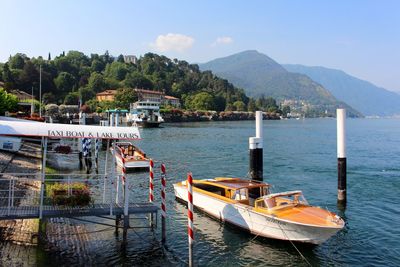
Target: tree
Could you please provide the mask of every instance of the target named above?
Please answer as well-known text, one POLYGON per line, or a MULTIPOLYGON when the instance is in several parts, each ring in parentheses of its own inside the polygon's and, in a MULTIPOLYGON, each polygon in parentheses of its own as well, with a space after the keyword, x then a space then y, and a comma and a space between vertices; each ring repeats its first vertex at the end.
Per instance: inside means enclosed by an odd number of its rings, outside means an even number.
POLYGON ((56 99, 53 93, 49 92, 50 93, 44 93, 42 97, 42 100, 43 104, 52 104, 56 102, 56 99))
POLYGON ((57 88, 61 94, 66 93, 72 91, 73 88, 75 84, 75 81, 74 76, 67 72, 61 72, 54 80, 54 82, 57 88))
POLYGON ((201 92, 189 98, 185 101, 185 106, 195 110, 215 110, 215 106, 214 97, 210 94, 206 92, 201 92))
POLYGON ((93 73, 91 73, 91 74, 88 81, 88 87, 96 93, 100 92, 104 90, 106 86, 103 75, 99 73, 95 72, 93 73))
POLYGON ((137 71, 136 71, 127 75, 125 81, 124 79, 124 84, 126 87, 137 88, 153 89, 153 85, 152 81, 145 77, 144 75, 137 71))
POLYGON ((128 70, 126 64, 124 63, 119 62, 115 61, 115 62, 106 65, 105 73, 105 77, 112 78, 113 78, 120 81, 124 80, 128 72, 128 70))
POLYGON ((8 93, 2 88, 0 88, 0 114, 4 115, 5 111, 15 111, 17 107, 18 103, 18 98, 14 95, 8 93))
POLYGON ((94 72, 99 72, 99 73, 103 71, 105 67, 104 61, 103 63, 102 61, 98 59, 94 59, 92 62, 91 67, 91 71, 94 72))
POLYGON ((39 72, 31 61, 27 61, 24 66, 20 76, 20 80, 19 83, 20 89, 24 89, 26 91, 30 91, 31 87, 33 86, 37 87, 39 83, 39 72))
POLYGON ((5 83, 6 90, 7 89, 12 89, 14 86, 14 81, 12 73, 9 68, 8 63, 5 63, 3 67, 2 78, 2 79, 5 83))
POLYGON ((237 111, 245 111, 246 107, 243 101, 235 101, 233 104, 233 105, 237 111))
POLYGON ((256 110, 256 106, 255 102, 253 98, 250 98, 247 106, 247 110, 250 112, 255 112, 256 110))
POLYGON ((91 88, 87 87, 83 87, 79 89, 79 94, 80 98, 82 101, 82 103, 87 103, 85 102, 95 97, 95 93, 91 88))
POLYGON ((125 63, 124 56, 121 54, 120 54, 117 59, 117 62, 125 63))
POLYGON ((14 69, 23 69, 23 68, 25 64, 25 60, 29 60, 26 55, 21 53, 17 53, 12 57, 10 57, 8 63, 9 63, 11 68, 14 69))
POLYGON ((282 112, 283 116, 287 117, 287 113, 288 115, 291 111, 290 106, 286 106, 286 105, 282 107, 282 112))
POLYGON ((71 92, 67 94, 64 99, 64 104, 67 105, 78 105, 79 99, 79 93, 77 92, 71 92))
POLYGON ((138 98, 136 92, 131 88, 119 88, 121 89, 117 89, 117 91, 115 95, 115 99, 116 105, 120 108, 128 109, 131 103, 132 103, 138 100, 138 98))

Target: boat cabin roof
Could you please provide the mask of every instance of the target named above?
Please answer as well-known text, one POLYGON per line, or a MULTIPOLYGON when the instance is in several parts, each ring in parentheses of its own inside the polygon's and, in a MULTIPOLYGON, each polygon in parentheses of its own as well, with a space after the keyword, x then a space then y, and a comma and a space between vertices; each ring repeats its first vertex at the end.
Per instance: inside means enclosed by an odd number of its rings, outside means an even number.
POLYGON ((205 180, 201 180, 202 183, 218 186, 227 189, 231 189, 236 190, 244 188, 256 188, 266 186, 264 187, 269 187, 269 184, 257 181, 252 180, 248 180, 237 178, 215 177, 217 178, 205 180))

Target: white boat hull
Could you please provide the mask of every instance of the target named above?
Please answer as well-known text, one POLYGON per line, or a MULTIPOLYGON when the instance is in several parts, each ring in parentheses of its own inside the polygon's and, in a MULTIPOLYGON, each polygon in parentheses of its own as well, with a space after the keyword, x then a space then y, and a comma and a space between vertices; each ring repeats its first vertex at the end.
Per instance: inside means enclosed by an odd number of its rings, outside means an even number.
MULTIPOLYGON (((195 191, 193 193, 193 205, 197 208, 222 221, 228 222, 245 230, 253 234, 269 238, 294 241, 315 244, 321 244, 341 229, 339 228, 321 227, 291 222, 275 218, 270 215, 254 211, 252 207, 239 203, 229 203, 202 193, 195 191)), ((187 202, 187 191, 186 187, 178 184, 174 184, 174 190, 176 198, 180 199, 187 202)))
MULTIPOLYGON (((149 160, 126 160, 125 163, 125 168, 128 170, 136 169, 149 168, 150 166, 149 160)), ((123 165, 121 157, 118 155, 116 155, 116 162, 119 167, 122 167, 123 165)))

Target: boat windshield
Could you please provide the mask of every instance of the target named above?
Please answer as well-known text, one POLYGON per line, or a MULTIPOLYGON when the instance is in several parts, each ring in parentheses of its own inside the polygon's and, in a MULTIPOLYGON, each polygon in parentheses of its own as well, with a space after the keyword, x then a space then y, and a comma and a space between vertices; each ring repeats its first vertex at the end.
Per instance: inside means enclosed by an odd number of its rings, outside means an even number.
POLYGON ((268 195, 268 196, 264 198, 264 203, 265 207, 269 208, 281 207, 291 205, 295 205, 299 204, 308 205, 308 203, 301 192, 299 191, 294 191, 296 192, 291 192, 275 194, 268 195))

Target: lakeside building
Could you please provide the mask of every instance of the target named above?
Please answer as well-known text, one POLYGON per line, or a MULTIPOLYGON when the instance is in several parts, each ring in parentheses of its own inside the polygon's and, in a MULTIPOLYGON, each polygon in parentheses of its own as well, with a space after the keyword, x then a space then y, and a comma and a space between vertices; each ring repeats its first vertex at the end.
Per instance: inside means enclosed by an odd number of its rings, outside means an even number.
MULTIPOLYGON (((14 89, 15 90, 11 90, 10 93, 16 96, 17 96, 19 102, 23 102, 29 100, 29 102, 32 98, 32 96, 32 95, 20 90, 14 89)), ((33 97, 34 100, 36 98, 34 97, 33 97)))
MULTIPOLYGON (((156 91, 144 89, 140 89, 136 88, 134 89, 133 89, 136 93, 138 97, 138 101, 150 101, 159 103, 161 105, 169 105, 178 108, 180 107, 180 99, 172 96, 165 95, 165 93, 161 91, 156 91)), ((96 100, 100 102, 103 101, 114 101, 115 95, 117 91, 113 89, 109 89, 104 91, 97 94, 96 95, 96 100)))
POLYGON ((117 90, 111 89, 101 92, 96 94, 96 100, 100 102, 105 101, 114 101, 115 95, 117 90))
POLYGON ((133 55, 125 55, 123 56, 124 58, 124 62, 127 63, 131 63, 136 64, 137 62, 137 57, 133 55))

